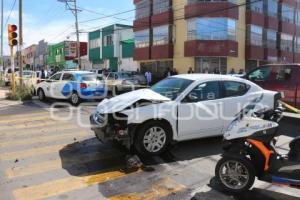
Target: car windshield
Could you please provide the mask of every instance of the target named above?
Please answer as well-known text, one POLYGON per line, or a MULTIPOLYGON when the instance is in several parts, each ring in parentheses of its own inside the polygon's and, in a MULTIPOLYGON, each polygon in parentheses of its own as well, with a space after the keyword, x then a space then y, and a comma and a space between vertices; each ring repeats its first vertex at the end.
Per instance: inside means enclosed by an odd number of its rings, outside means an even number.
POLYGON ((28 71, 24 71, 23 74, 23 76, 27 77, 32 76, 33 72, 28 71))
POLYGON ((125 73, 116 73, 118 74, 115 74, 121 78, 125 79, 129 79, 133 77, 132 76, 130 73, 123 72, 125 73))
POLYGON ((97 80, 97 76, 95 74, 91 73, 89 74, 85 74, 81 75, 82 82, 83 81, 96 81, 97 80))
POLYGON ((155 92, 160 94, 173 100, 177 98, 193 81, 194 80, 190 80, 181 78, 169 78, 165 79, 152 86, 150 89, 155 92))

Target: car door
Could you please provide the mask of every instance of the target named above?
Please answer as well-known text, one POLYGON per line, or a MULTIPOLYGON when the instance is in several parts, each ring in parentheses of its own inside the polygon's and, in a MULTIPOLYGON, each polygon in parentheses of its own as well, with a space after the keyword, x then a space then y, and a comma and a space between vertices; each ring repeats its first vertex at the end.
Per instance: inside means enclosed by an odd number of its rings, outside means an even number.
POLYGON ((63 73, 61 82, 57 85, 57 91, 61 97, 61 98, 65 98, 65 99, 69 98, 74 88, 73 82, 74 84, 75 79, 73 75, 74 74, 68 73, 63 73))
POLYGON ((263 88, 264 88, 268 85, 265 84, 274 76, 274 72, 272 71, 272 67, 270 66, 262 66, 264 67, 260 67, 248 73, 246 76, 247 79, 255 83, 263 88))
POLYGON ((105 83, 108 89, 108 90, 112 90, 115 79, 115 73, 109 73, 106 79, 105 83))
POLYGON ((294 67, 291 65, 279 65, 281 66, 276 66, 276 73, 273 79, 266 88, 267 89, 280 92, 283 92, 284 96, 283 101, 292 105, 293 106, 295 106, 296 93, 298 76, 296 75, 294 67))
POLYGON ((48 83, 47 86, 47 90, 49 95, 46 95, 53 98, 61 98, 62 95, 59 93, 58 88, 61 83, 61 79, 62 73, 57 73, 53 75, 47 82, 48 83))
POLYGON ((224 126, 225 127, 227 127, 231 121, 235 118, 234 116, 244 108, 254 97, 248 96, 246 95, 250 88, 251 87, 247 84, 243 82, 233 81, 221 81, 222 91, 222 96, 221 109, 222 113, 221 117, 223 118, 224 126))
POLYGON ((220 88, 220 83, 217 81, 211 81, 209 82, 205 82, 198 85, 184 98, 178 106, 178 128, 179 136, 180 140, 192 139, 210 136, 221 135, 223 126, 223 122, 220 116, 220 95, 221 97, 220 88))

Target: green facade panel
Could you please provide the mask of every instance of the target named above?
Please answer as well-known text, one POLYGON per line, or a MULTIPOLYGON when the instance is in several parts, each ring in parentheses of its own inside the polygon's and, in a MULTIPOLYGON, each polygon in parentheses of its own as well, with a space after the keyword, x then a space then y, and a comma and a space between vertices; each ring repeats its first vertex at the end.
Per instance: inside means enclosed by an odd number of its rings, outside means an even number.
POLYGON ((102 58, 104 59, 108 59, 114 57, 114 46, 104 46, 102 49, 102 58))
MULTIPOLYGON (((97 64, 102 62, 101 57, 101 51, 100 47, 96 48, 89 48, 89 60, 93 63, 97 64)), ((101 35, 101 31, 99 30, 95 30, 97 31, 90 32, 89 35, 89 41, 97 39, 100 39, 101 35)))
POLYGON ((122 43, 122 58, 129 58, 133 57, 134 45, 134 43, 122 43))
POLYGON ((60 43, 48 46, 48 58, 47 63, 49 67, 53 67, 58 66, 61 68, 63 68, 64 67, 66 62, 65 59, 65 51, 64 53, 65 47, 65 42, 60 42, 60 43))
POLYGON ((118 71, 118 58, 110 58, 109 61, 109 69, 113 71, 118 71))

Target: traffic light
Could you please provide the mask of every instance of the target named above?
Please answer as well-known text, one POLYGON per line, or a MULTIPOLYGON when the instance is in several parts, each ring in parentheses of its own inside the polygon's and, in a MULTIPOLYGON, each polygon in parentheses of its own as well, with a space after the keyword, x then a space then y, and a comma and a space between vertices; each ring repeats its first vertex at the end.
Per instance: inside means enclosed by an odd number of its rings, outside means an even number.
POLYGON ((17 26, 13 24, 9 24, 8 27, 8 34, 9 46, 16 46, 18 43, 18 39, 17 41, 18 34, 16 33, 17 29, 17 26))

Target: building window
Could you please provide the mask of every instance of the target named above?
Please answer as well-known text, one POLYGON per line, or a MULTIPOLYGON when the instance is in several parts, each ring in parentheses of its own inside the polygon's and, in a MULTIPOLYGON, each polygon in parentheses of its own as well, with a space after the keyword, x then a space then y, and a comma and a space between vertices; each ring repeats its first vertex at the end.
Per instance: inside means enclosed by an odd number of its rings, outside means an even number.
POLYGON ((281 19, 282 21, 290 23, 293 23, 294 19, 294 9, 291 7, 285 4, 282 4, 281 19))
POLYGON ((292 52, 293 50, 293 36, 291 35, 281 33, 280 49, 283 51, 285 51, 292 52))
POLYGON ((226 1, 236 4, 237 0, 188 0, 188 4, 202 3, 205 2, 226 2, 226 1))
POLYGON ((247 43, 251 45, 260 46, 262 46, 263 42, 262 35, 263 37, 263 31, 262 27, 261 27, 254 25, 248 25, 247 28, 247 43))
POLYGON ((295 51, 296 53, 300 53, 300 37, 296 37, 295 40, 295 44, 294 45, 295 51))
POLYGON ((265 29, 265 37, 264 42, 265 40, 265 45, 263 45, 267 48, 274 49, 276 49, 277 43, 277 32, 273 30, 267 29, 265 29))
POLYGON ((140 48, 149 47, 149 42, 150 32, 149 29, 145 30, 144 30, 133 33, 135 34, 135 46, 136 48, 140 48))
POLYGON ((196 18, 188 20, 188 40, 235 40, 236 38, 236 21, 231 19, 225 18, 196 18))
POLYGON ((104 46, 113 46, 114 45, 113 40, 113 35, 108 35, 104 37, 104 46))
POLYGON ((220 74, 226 74, 227 72, 227 59, 224 57, 196 57, 195 60, 195 72, 198 73, 203 73, 220 74))
POLYGON ((247 10, 249 10, 260 13, 263 13, 264 9, 263 10, 263 6, 264 8, 263 3, 264 5, 263 1, 251 0, 247 0, 247 10))
POLYGON ((89 48, 92 49, 99 48, 100 46, 100 38, 96 38, 98 39, 93 39, 89 41, 89 48))
POLYGON ((300 10, 297 10, 296 13, 296 24, 300 26, 300 10))
POLYGON ((137 19, 141 19, 147 17, 151 16, 150 15, 150 13, 151 5, 149 0, 142 0, 142 1, 136 4, 136 14, 135 18, 137 19))
POLYGON ((170 42, 170 37, 171 39, 170 32, 170 26, 168 25, 163 25, 165 26, 154 27, 153 30, 153 44, 154 46, 159 45, 169 44, 170 42))
POLYGON ((267 0, 267 11, 269 16, 277 17, 278 13, 278 1, 276 0, 267 0))
POLYGON ((171 1, 169 0, 153 0, 153 14, 159 14, 165 12, 169 10, 171 6, 171 1))

